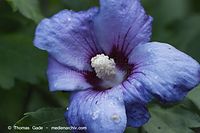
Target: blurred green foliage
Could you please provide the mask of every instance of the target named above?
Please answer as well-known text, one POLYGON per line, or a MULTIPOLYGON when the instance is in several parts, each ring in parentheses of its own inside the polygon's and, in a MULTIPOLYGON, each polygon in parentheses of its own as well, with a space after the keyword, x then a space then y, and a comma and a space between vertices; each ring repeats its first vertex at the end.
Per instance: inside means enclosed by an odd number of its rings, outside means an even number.
POLYGON ((48 133, 51 132, 58 132, 57 130, 53 131, 51 130, 51 126, 56 126, 54 125, 61 126, 66 126, 65 120, 63 116, 65 109, 63 108, 42 108, 35 112, 31 112, 23 114, 26 115, 15 124, 17 126, 39 126, 37 125, 43 126, 47 129, 45 130, 42 131, 48 133), (47 127, 49 128, 46 128, 47 127))
POLYGON ((39 3, 39 1, 37 0, 6 0, 11 4, 13 11, 18 11, 23 15, 28 18, 34 20, 35 22, 39 22, 42 18, 43 16, 41 14, 39 3))
MULTIPOLYGON (((47 126, 56 125, 65 125, 63 114, 68 102, 68 94, 60 92, 54 93, 50 93, 48 90, 48 83, 45 74, 47 63, 47 54, 44 52, 34 48, 32 41, 34 37, 34 31, 37 24, 44 16, 49 17, 63 9, 71 9, 76 11, 89 9, 87 8, 99 5, 98 0, 15 0, 0 0, 0 85, 0 133, 9 132, 6 127, 9 125, 36 125, 43 125, 47 126)), ((147 12, 154 18, 152 41, 157 41, 166 42, 187 53, 200 62, 200 0, 141 0, 147 12)), ((200 87, 196 88, 188 96, 185 101, 172 106, 173 105, 168 105, 150 104, 149 107, 152 117, 150 121, 141 128, 137 129, 131 128, 127 128, 126 133, 189 133, 198 132, 200 127, 200 87)))

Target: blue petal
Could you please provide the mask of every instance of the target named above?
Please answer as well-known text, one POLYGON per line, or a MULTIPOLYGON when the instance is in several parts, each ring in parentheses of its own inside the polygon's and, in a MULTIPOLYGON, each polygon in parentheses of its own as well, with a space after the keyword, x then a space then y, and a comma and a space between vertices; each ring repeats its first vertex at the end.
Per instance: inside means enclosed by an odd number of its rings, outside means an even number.
POLYGON ((127 125, 133 127, 139 127, 143 125, 147 122, 148 122, 148 121, 150 117, 150 115, 146 107, 140 103, 132 103, 134 104, 130 104, 126 105, 127 122, 127 125))
MULTIPOLYGON (((144 85, 146 84, 142 84, 139 80, 136 79, 138 78, 132 78, 133 76, 132 74, 131 77, 130 75, 126 81, 122 83, 123 88, 124 100, 126 103, 131 104, 134 102, 139 102, 143 104, 150 102, 152 100, 152 96, 150 92, 145 88, 147 88, 149 87, 144 85)), ((142 74, 141 76, 143 76, 142 74)))
POLYGON ((93 56, 97 53, 99 49, 96 44, 96 39, 95 41, 94 33, 92 27, 92 20, 93 16, 97 13, 98 9, 96 8, 92 8, 87 11, 77 12, 70 11, 68 10, 64 10, 60 12, 52 17, 51 18, 42 20, 38 26, 36 30, 34 43, 36 47, 40 48, 40 49, 48 51, 56 60, 63 64, 70 66, 70 67, 74 67, 80 70, 91 70, 90 63, 90 58, 93 56))
POLYGON ((199 63, 189 56, 176 49, 170 45, 156 42, 154 42, 141 45, 137 46, 133 51, 129 59, 129 63, 135 65, 134 69, 132 73, 124 84, 129 84, 129 87, 125 87, 124 95, 126 100, 131 102, 131 95, 134 101, 138 101, 138 99, 144 102, 148 102, 152 97, 158 98, 162 102, 174 102, 182 100, 188 92, 200 83, 200 67, 199 63), (138 90, 141 89, 141 91, 138 90))
POLYGON ((66 115, 65 116, 68 120, 68 124, 71 126, 86 126, 87 128, 86 132, 93 133, 123 133, 126 127, 126 121, 127 123, 126 116, 125 107, 124 105, 122 91, 117 87, 109 90, 103 91, 97 91, 91 90, 81 91, 74 94, 71 98, 68 112, 64 114, 66 115))
POLYGON ((49 83, 49 87, 51 91, 56 91, 58 90, 67 91, 82 90, 87 89, 91 87, 91 85, 87 83, 85 79, 83 74, 80 73, 70 69, 70 68, 65 66, 61 64, 51 57, 49 57, 48 66, 47 74, 49 83))
POLYGON ((141 5, 140 0, 100 0, 100 12, 94 20, 95 31, 98 39, 99 43, 107 54, 108 54, 112 51, 113 47, 115 47, 121 50, 126 54, 127 54, 137 45, 141 43, 145 43, 149 41, 150 40, 151 32, 151 28, 152 18, 146 14, 142 6, 141 5))

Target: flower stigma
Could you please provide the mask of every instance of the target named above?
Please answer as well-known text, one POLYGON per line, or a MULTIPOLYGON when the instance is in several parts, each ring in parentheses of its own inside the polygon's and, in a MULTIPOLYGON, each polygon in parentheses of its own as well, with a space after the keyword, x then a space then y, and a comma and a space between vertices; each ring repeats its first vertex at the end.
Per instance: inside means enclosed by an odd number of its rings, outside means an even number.
POLYGON ((115 63, 114 59, 110 58, 107 56, 103 54, 97 54, 96 56, 91 59, 91 65, 95 72, 97 77, 102 80, 101 81, 99 85, 101 87, 99 88, 108 89, 109 89, 120 84, 124 79, 126 73, 123 71, 122 71, 116 67, 116 63, 115 63))
POLYGON ((96 73, 96 76, 101 79, 104 80, 113 80, 115 78, 116 72, 116 65, 113 59, 103 54, 99 54, 97 55, 91 59, 91 65, 94 69, 96 73))

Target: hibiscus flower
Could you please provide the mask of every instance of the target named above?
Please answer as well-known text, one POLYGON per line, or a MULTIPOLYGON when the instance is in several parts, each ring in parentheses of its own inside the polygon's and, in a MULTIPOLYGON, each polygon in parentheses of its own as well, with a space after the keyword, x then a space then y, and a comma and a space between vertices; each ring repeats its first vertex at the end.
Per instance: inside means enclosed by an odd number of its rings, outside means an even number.
MULTIPOLYGON (((87 127, 86 132, 93 133, 122 133, 127 126, 139 127, 146 123, 150 117, 146 105, 153 99, 159 100, 163 103, 167 103, 176 102, 182 100, 188 92, 200 83, 200 64, 192 58, 168 44, 156 42, 150 42, 152 23, 152 17, 146 14, 139 0, 100 0, 100 8, 95 7, 85 11, 76 12, 69 10, 63 10, 52 17, 41 21, 36 30, 34 43, 36 47, 45 50, 49 53, 49 60, 47 73, 50 91, 68 91, 72 93, 71 96, 69 106, 64 115, 69 125, 78 127, 83 126, 87 127)), ((73 132, 81 132, 77 130, 73 132)))

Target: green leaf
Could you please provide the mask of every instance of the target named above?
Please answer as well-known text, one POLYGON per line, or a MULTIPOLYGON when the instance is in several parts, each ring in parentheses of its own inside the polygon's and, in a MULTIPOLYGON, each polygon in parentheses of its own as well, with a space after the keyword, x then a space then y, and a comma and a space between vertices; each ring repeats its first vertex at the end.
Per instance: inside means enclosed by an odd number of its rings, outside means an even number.
POLYGON ((177 105, 173 107, 169 108, 163 108, 155 105, 151 108, 150 109, 151 114, 151 118, 149 122, 145 125, 144 126, 144 130, 148 133, 195 133, 190 128, 200 127, 200 118, 198 114, 184 108, 180 105, 177 105))
POLYGON ((28 82, 32 84, 36 84, 40 82, 41 79, 45 79, 45 72, 46 68, 47 60, 46 54, 44 52, 40 51, 33 46, 32 39, 31 35, 24 33, 16 33, 14 34, 1 35, 0 38, 0 61, 1 59, 0 68, 0 86, 3 88, 8 89, 14 86, 15 80, 16 79, 17 79, 28 82))
POLYGON ((20 10, 19 11, 20 13, 26 17, 35 21, 35 22, 39 22, 42 18, 43 17, 40 10, 39 5, 39 1, 37 0, 7 0, 11 5, 14 11, 20 10))
POLYGON ((31 128, 33 127, 31 126, 42 126, 43 128, 42 132, 58 132, 58 130, 51 130, 51 127, 54 126, 58 126, 65 127, 67 126, 65 121, 64 116, 65 109, 63 108, 43 108, 38 110, 35 112, 31 112, 23 114, 26 115, 21 119, 15 123, 15 126, 27 126, 31 128))
POLYGON ((200 92, 200 84, 199 86, 194 89, 194 90, 189 93, 188 97, 198 108, 200 112, 200 96, 199 98, 200 92))
POLYGON ((65 109, 63 108, 42 108, 34 112, 29 112, 24 114, 25 116, 21 119, 18 121, 17 121, 15 125, 20 126, 31 126, 36 125, 40 126, 38 125, 48 126, 55 125, 60 126, 58 125, 62 126, 66 126, 66 121, 65 123, 64 115, 65 109))

